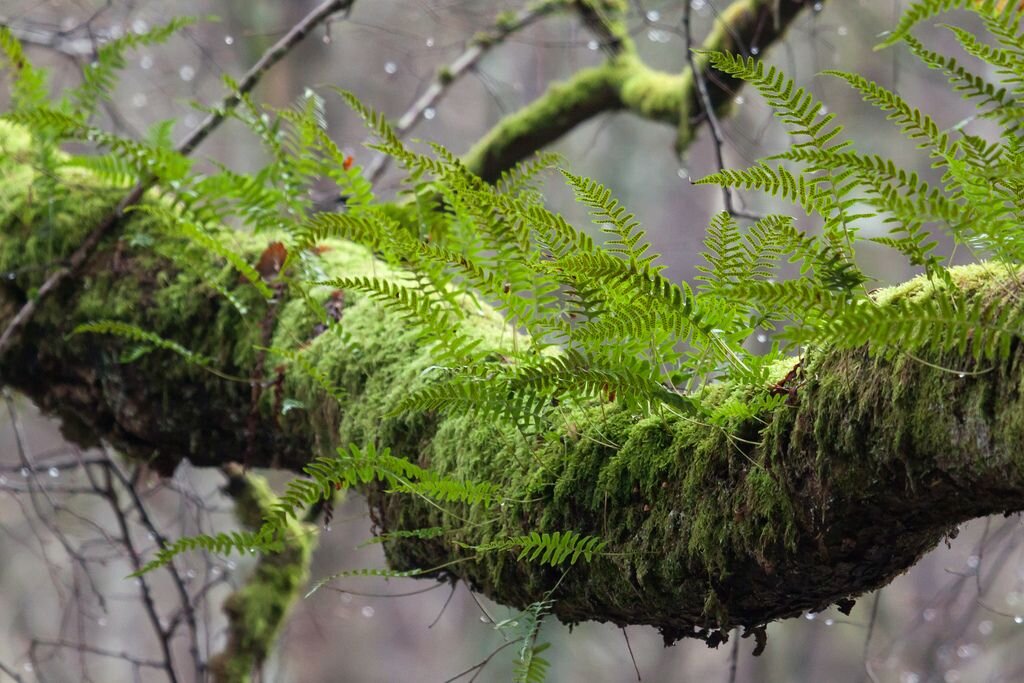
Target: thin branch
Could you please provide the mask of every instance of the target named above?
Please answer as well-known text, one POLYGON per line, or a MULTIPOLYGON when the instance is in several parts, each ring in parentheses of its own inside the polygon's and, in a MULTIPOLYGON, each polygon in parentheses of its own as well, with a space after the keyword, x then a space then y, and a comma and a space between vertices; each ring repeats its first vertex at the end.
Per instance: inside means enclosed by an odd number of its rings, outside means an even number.
MULTIPOLYGON (((474 70, 481 59, 510 35, 523 29, 558 8, 563 3, 550 0, 519 10, 511 19, 497 22, 486 31, 473 38, 467 48, 447 66, 440 68, 433 82, 416 100, 398 120, 394 128, 399 137, 403 137, 413 130, 428 109, 433 109, 447 94, 455 83, 464 75, 474 70)), ((366 177, 374 184, 385 171, 390 161, 390 157, 386 155, 378 155, 366 170, 366 177)))
MULTIPOLYGON (((240 81, 238 90, 227 95, 205 120, 178 145, 177 150, 180 154, 189 155, 222 123, 228 112, 238 105, 242 95, 251 91, 269 69, 282 59, 318 25, 334 14, 350 7, 355 0, 325 0, 298 23, 284 36, 266 51, 240 81)), ((120 224, 127 209, 139 203, 147 191, 155 182, 152 177, 141 181, 101 220, 69 258, 66 264, 54 271, 40 287, 35 296, 27 301, 10 321, 0 337, 0 356, 4 355, 13 343, 16 336, 30 321, 41 303, 68 279, 77 275, 101 242, 111 235, 120 224)))

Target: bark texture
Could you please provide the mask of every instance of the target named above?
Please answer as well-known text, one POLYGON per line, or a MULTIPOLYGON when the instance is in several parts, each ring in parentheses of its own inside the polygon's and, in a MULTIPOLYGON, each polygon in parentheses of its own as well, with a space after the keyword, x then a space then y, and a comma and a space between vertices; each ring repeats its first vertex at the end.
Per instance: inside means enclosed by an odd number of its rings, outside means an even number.
MULTIPOLYGON (((500 603, 522 606, 542 598, 557 585, 554 612, 565 622, 596 620, 658 626, 669 640, 692 635, 717 643, 734 625, 754 630, 769 621, 821 608, 886 584, 966 519, 1024 508, 1024 349, 1016 343, 1008 359, 993 365, 953 353, 927 355, 928 364, 903 356, 872 355, 869 349, 816 351, 788 378, 789 406, 721 428, 685 420, 642 418, 612 404, 571 413, 557 438, 530 444, 508 426, 463 416, 391 414, 401 397, 430 378, 431 352, 403 322, 356 292, 344 292, 338 325, 325 331, 304 300, 281 298, 270 306, 229 267, 201 273, 175 265, 189 245, 137 213, 88 262, 84 277, 47 300, 0 365, 3 381, 25 392, 46 410, 62 417, 67 436, 85 446, 101 439, 168 472, 185 457, 202 466, 242 460, 253 466, 300 468, 311 456, 350 443, 373 443, 442 473, 468 480, 497 482, 512 494, 487 509, 454 507, 451 516, 415 497, 365 490, 379 529, 389 531, 441 526, 450 531, 443 538, 387 542, 389 564, 400 571, 449 565, 437 578, 458 576, 500 603), (456 543, 479 545, 501 535, 558 530, 598 535, 610 542, 606 553, 567 571, 516 561, 513 552, 477 554, 456 543), (67 334, 79 323, 112 318, 138 325, 215 360, 219 370, 242 379, 227 380, 159 348, 136 358, 135 344, 115 337, 67 334), (348 393, 338 405, 295 363, 258 351, 259 346, 302 348, 305 360, 348 393), (257 315, 244 317, 212 285, 229 291, 257 315), (300 400, 304 408, 281 412, 285 397, 300 400)), ((84 176, 67 179, 45 202, 25 191, 32 172, 24 168, 0 189, 0 325, 30 296, 50 265, 68 254, 119 196, 84 176)), ((1020 307, 1020 285, 1001 270, 980 265, 954 271, 964 290, 1020 307)), ((360 246, 331 241, 322 255, 325 277, 389 273, 360 246)), ((944 296, 922 280, 877 294, 881 306, 903 297, 944 296)), ((495 314, 465 316, 466 329, 489 338, 502 336, 504 322, 495 314)), ((271 238, 227 233, 253 264, 271 238)), ((710 405, 736 400, 742 390, 722 383, 706 389, 710 405)), ((337 302, 343 297, 327 288, 313 288, 313 299, 337 302)))

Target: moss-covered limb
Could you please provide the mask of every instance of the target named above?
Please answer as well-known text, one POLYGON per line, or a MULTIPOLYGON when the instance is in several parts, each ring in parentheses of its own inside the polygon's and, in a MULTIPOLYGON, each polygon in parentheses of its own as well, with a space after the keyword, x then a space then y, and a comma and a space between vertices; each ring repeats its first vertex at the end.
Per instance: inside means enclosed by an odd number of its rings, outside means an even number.
MULTIPOLYGON (((305 524, 292 520, 282 537, 284 546, 281 552, 261 556, 246 581, 224 601, 223 609, 228 618, 228 632, 226 646, 210 661, 210 670, 215 683, 244 683, 251 680, 253 672, 260 669, 274 645, 284 621, 308 578, 310 560, 316 537, 312 528, 305 524)), ((227 492, 235 501, 236 514, 241 524, 249 529, 257 529, 277 498, 262 477, 244 471, 238 464, 225 467, 228 478, 227 492)))
MULTIPOLYGON (((615 42, 616 48, 605 63, 597 67, 579 71, 566 81, 553 84, 538 98, 523 108, 502 118, 464 157, 467 166, 484 179, 493 181, 514 164, 546 146, 597 114, 619 110, 627 110, 642 117, 677 127, 677 149, 681 153, 689 146, 705 118, 701 113, 699 94, 691 71, 687 69, 676 75, 649 68, 640 58, 626 35, 615 42)), ((701 45, 703 49, 749 54, 752 47, 762 54, 773 44, 778 41, 801 10, 812 5, 812 0, 735 0, 719 16, 711 32, 701 45)), ((727 114, 742 83, 724 74, 709 69, 705 74, 711 100, 718 114, 727 114)), ((607 23, 596 22, 602 35, 616 36, 617 22, 607 23)))
MULTIPOLYGON (((383 532, 443 527, 445 534, 425 540, 393 539, 385 547, 394 569, 444 566, 503 604, 524 605, 539 599, 557 584, 563 572, 516 560, 513 552, 476 553, 471 546, 532 531, 573 530, 607 539, 607 553, 572 568, 554 593, 556 615, 570 622, 591 619, 658 625, 669 637, 704 635, 737 625, 752 627, 880 586, 910 565, 956 524, 979 514, 1024 509, 1024 348, 1018 343, 1007 360, 991 366, 954 353, 918 360, 871 357, 865 350, 818 352, 803 365, 789 405, 754 420, 716 427, 682 419, 642 419, 618 407, 567 412, 559 434, 549 441, 529 442, 508 427, 469 416, 393 415, 404 396, 430 379, 431 351, 404 322, 356 292, 345 292, 337 329, 325 331, 305 300, 281 294, 271 321, 269 346, 302 350, 303 361, 346 392, 335 402, 299 362, 269 354, 259 369, 257 345, 266 345, 266 302, 230 268, 183 270, 170 259, 189 247, 178 238, 144 239, 160 229, 152 217, 137 216, 125 226, 125 239, 104 244, 89 263, 83 280, 47 302, 0 368, 4 381, 30 394, 41 406, 64 416, 71 436, 84 443, 103 438, 136 457, 152 458, 167 470, 183 458, 211 465, 247 452, 252 464, 296 468, 339 443, 376 444, 456 479, 496 482, 507 497, 488 509, 429 505, 420 497, 366 490, 383 532), (263 376, 269 381, 255 405, 249 383, 227 381, 162 350, 135 359, 131 342, 93 335, 64 336, 79 323, 106 317, 131 322, 216 360, 219 369, 241 377, 263 376), (257 314, 253 324, 211 285, 230 291, 257 314), (298 407, 281 415, 283 399, 296 399, 298 407)), ((68 252, 111 198, 100 188, 65 187, 47 204, 6 194, 0 187, 0 271, 16 274, 0 286, 0 316, 15 308, 41 279, 40 265, 68 252)), ((325 277, 390 272, 359 247, 332 241, 322 255, 325 277)), ((1021 306, 1017 285, 1000 271, 974 267, 953 271, 965 290, 1021 306)), ((490 314, 465 316, 460 324, 476 335, 500 338, 504 322, 490 314)), ((257 260, 268 239, 223 233, 251 263, 257 260)), ((881 303, 900 297, 944 295, 918 280, 878 297, 881 303)), ((741 390, 722 384, 708 389, 708 405, 735 400, 741 390)), ((314 301, 339 301, 338 294, 323 286, 308 292, 314 301)))

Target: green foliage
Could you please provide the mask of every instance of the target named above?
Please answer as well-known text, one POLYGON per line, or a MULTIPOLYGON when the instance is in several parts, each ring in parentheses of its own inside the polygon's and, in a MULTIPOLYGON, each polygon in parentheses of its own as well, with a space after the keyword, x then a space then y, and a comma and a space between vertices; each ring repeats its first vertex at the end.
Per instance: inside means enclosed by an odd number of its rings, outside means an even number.
POLYGON ((574 531, 561 532, 557 531, 550 533, 537 533, 496 540, 489 543, 471 547, 478 552, 520 550, 517 560, 526 560, 556 567, 568 561, 573 566, 581 557, 588 562, 592 560, 593 556, 603 551, 608 543, 595 536, 584 536, 574 531))
MULTIPOLYGON (((933 185, 887 158, 858 151, 820 101, 777 68, 748 57, 705 52, 710 66, 750 84, 770 104, 795 141, 790 148, 744 169, 724 169, 697 182, 764 192, 800 207, 821 229, 800 230, 792 217, 776 213, 748 223, 721 213, 709 225, 697 285, 669 280, 637 220, 602 184, 563 170, 560 178, 589 210, 594 226, 575 226, 545 206, 538 180, 562 161, 549 153, 524 162, 491 186, 469 172, 459 159, 438 144, 423 148, 405 143, 386 120, 347 92, 337 91, 377 138, 370 147, 393 158, 407 172, 397 202, 378 203, 368 180, 328 133, 325 99, 309 90, 287 109, 264 108, 226 79, 240 106, 223 113, 240 121, 267 152, 268 163, 255 173, 200 172, 171 144, 173 123, 160 123, 141 141, 114 135, 91 122, 97 103, 108 97, 125 50, 165 39, 187 21, 109 43, 78 86, 57 103, 49 103, 45 73, 31 65, 11 33, 0 27, 0 55, 12 81, 11 111, 3 116, 32 134, 33 190, 59 194, 62 175, 83 169, 117 187, 152 181, 156 189, 144 209, 167 233, 134 235, 136 242, 151 241, 181 268, 199 273, 254 325, 279 296, 303 300, 323 326, 341 327, 323 299, 327 289, 371 300, 414 332, 434 362, 395 408, 396 414, 451 413, 506 423, 530 444, 556 438, 574 411, 601 411, 616 403, 636 417, 680 416, 725 429, 739 422, 754 423, 787 404, 776 388, 776 360, 817 347, 866 347, 877 354, 958 352, 980 359, 1002 359, 1024 331, 1024 313, 997 298, 960 290, 951 275, 942 237, 1018 280, 1024 255, 1024 145, 1021 141, 1024 52, 1019 3, 991 0, 922 0, 907 11, 885 45, 901 44, 977 108, 977 116, 948 129, 899 95, 858 74, 828 70, 881 112, 943 175, 933 185), (914 296, 879 300, 856 259, 864 240, 894 250, 929 280, 914 296), (972 71, 952 55, 931 50, 911 34, 917 24, 954 8, 975 13, 989 35, 983 38, 959 26, 946 27, 967 56, 983 63, 996 80, 972 71), (226 237, 225 224, 283 241, 286 258, 268 275, 226 237), (373 273, 330 272, 322 252, 337 238, 363 245, 377 257, 373 273), (269 307, 253 314, 219 273, 240 273, 269 307), (742 391, 712 410, 704 406, 698 388, 723 378, 742 391), (336 211, 316 213, 307 188, 325 180, 344 202, 336 211), (478 336, 465 321, 498 313, 507 322, 500 335, 478 336), (69 155, 60 148, 64 142, 87 143, 93 153, 69 155), (997 137, 973 131, 975 117, 999 128, 997 137), (747 341, 774 335, 767 353, 756 353, 747 341)), ((509 537, 490 534, 490 517, 524 491, 507 489, 509 481, 461 482, 371 444, 314 458, 280 496, 258 531, 183 539, 161 550, 146 571, 187 550, 268 552, 278 547, 287 524, 346 488, 365 487, 420 499, 453 525, 385 531, 382 542, 450 542, 475 554, 516 551, 516 560, 566 569, 606 551, 606 541, 574 531, 540 531, 509 537)), ((117 335, 139 345, 134 355, 161 348, 210 371, 214 362, 139 327, 99 320, 75 331, 117 335)), ((530 607, 516 671, 517 681, 541 680, 548 666, 535 639, 550 603, 530 607)), ((343 408, 346 390, 308 360, 302 348, 259 348, 285 360, 343 408)), ((404 571, 357 570, 334 576, 408 576, 404 571)))

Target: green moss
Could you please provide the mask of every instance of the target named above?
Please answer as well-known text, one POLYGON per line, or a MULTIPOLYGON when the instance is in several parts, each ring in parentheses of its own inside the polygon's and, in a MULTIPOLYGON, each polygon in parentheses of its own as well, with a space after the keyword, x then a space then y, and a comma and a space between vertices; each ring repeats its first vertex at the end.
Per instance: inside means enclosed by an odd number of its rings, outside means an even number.
POLYGON ((615 65, 618 75, 619 93, 624 105, 633 111, 647 118, 675 125, 682 125, 681 113, 685 104, 687 78, 680 74, 671 74, 657 71, 646 66, 634 54, 626 54, 618 59, 615 65))
MULTIPOLYGON (((292 520, 284 533, 284 547, 280 552, 261 556, 252 573, 241 587, 226 599, 223 608, 228 618, 228 642, 224 650, 211 660, 210 668, 217 683, 241 683, 251 680, 251 676, 265 661, 291 608, 308 578, 309 564, 316 536, 308 525, 292 520)), ((235 500, 236 515, 244 526, 255 529, 277 499, 263 478, 236 470, 229 488, 235 500)))

